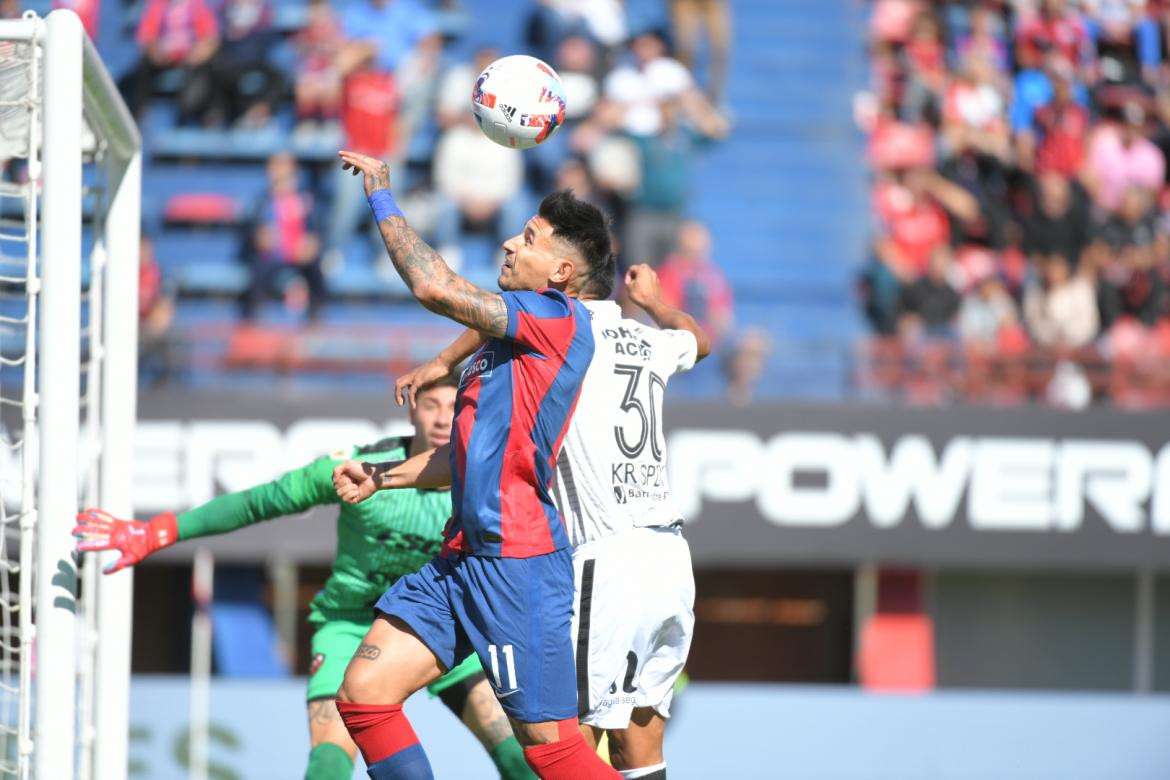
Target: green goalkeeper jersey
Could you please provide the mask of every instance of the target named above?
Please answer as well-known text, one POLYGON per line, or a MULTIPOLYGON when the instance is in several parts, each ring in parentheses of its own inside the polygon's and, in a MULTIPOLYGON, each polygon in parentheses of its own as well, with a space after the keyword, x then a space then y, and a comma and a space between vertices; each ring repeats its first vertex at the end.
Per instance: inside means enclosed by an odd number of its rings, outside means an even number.
POLYGON ((179 540, 211 534, 223 533, 261 521, 308 510, 315 506, 338 504, 337 547, 330 577, 311 603, 309 621, 318 623, 333 620, 371 620, 373 604, 398 577, 421 569, 440 549, 443 528, 452 511, 449 491, 405 489, 379 491, 362 503, 346 504, 337 497, 332 481, 333 467, 346 460, 393 461, 409 458, 411 437, 392 437, 364 447, 354 447, 319 458, 306 466, 286 473, 274 481, 239 492, 220 496, 205 504, 177 515, 179 540))

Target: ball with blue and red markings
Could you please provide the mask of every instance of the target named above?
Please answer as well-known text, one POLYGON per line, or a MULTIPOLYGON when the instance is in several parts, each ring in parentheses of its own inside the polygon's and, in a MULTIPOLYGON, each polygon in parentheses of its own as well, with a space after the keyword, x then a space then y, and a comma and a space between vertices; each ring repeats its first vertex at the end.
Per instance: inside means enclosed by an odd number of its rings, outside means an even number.
POLYGON ((480 73, 473 88, 472 109, 477 123, 486 136, 495 143, 514 149, 526 149, 535 147, 555 134, 564 122, 566 105, 564 88, 559 77, 551 67, 537 58, 525 55, 513 55, 499 58, 480 73))

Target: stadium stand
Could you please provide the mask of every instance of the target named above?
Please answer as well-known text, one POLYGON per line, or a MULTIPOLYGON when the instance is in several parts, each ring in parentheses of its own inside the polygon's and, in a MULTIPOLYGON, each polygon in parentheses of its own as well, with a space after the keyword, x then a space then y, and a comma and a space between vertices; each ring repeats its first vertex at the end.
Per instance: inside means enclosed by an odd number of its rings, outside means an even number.
POLYGON ((866 313, 877 336, 859 343, 854 381, 862 396, 934 404, 962 401, 1010 403, 1037 401, 1078 409, 1096 400, 1130 408, 1170 404, 1170 312, 1166 158, 1168 131, 1165 2, 1034 2, 925 3, 914 0, 879 0, 873 4, 869 36, 872 90, 858 97, 856 117, 868 132, 875 219, 870 265, 862 277, 866 313))
MULTIPOLYGON (((714 236, 711 257, 729 281, 733 323, 727 333, 727 355, 679 382, 680 395, 719 397, 733 369, 739 397, 838 397, 849 392, 851 345, 865 330, 852 298, 853 280, 864 252, 866 193, 862 135, 841 129, 853 94, 864 85, 864 19, 858 7, 843 0, 805 5, 748 0, 735 5, 729 74, 720 101, 687 115, 731 119, 732 132, 690 154, 689 175, 674 184, 687 193, 678 217, 700 219, 714 236), (736 355, 741 342, 749 358, 736 355)), ((284 386, 382 392, 391 373, 432 351, 453 334, 412 303, 375 244, 360 230, 322 258, 328 294, 314 323, 306 324, 305 296, 295 281, 245 322, 240 304, 252 278, 244 252, 248 214, 266 188, 265 161, 276 152, 291 151, 298 160, 302 187, 328 212, 339 182, 331 161, 345 134, 327 115, 301 121, 288 87, 266 121, 246 121, 249 96, 262 103, 266 81, 244 74, 236 109, 191 113, 188 77, 164 67, 140 116, 146 147, 144 218, 165 289, 175 296, 168 378, 195 386, 261 390, 273 378, 284 386)), ((399 152, 402 181, 396 185, 424 230, 441 210, 429 188, 430 165, 440 131, 430 106, 413 107, 409 87, 429 98, 442 74, 488 44, 500 52, 533 51, 541 32, 526 13, 502 15, 490 0, 416 1, 433 10, 443 45, 433 81, 405 78, 400 112, 415 111, 413 130, 399 152)), ((573 137, 567 126, 556 148, 526 156, 525 195, 531 202, 552 184, 561 155, 584 150, 602 201, 622 212, 625 199, 607 187, 630 174, 621 144, 597 151, 595 139, 573 137)), ((322 11, 301 0, 260 2, 269 63, 293 83, 302 71, 305 29, 322 11)), ((97 25, 99 47, 116 76, 131 74, 141 54, 135 38, 150 1, 104 4, 97 25)), ((632 0, 624 20, 572 19, 558 34, 579 32, 607 44, 645 30, 671 31, 667 2, 632 0)), ((498 251, 494 240, 464 217, 456 247, 442 247, 475 280, 491 285, 498 251)), ((693 56, 700 86, 709 82, 710 48, 701 37, 693 56)), ((251 0, 211 4, 223 34, 234 8, 251 0)), ((598 46, 598 64, 615 63, 628 57, 622 46, 598 46)), ((605 66, 591 74, 604 93, 605 66)), ((334 13, 343 18, 350 3, 338 3, 334 13)))

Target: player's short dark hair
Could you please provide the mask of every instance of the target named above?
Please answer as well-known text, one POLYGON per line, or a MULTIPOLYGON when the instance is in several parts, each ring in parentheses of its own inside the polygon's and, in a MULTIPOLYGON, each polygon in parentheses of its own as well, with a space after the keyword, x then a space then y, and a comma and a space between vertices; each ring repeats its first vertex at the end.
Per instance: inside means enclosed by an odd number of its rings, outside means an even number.
POLYGON ((448 387, 458 390, 460 374, 460 370, 457 368, 446 375, 439 379, 433 381, 422 386, 416 391, 416 395, 424 393, 437 388, 448 387))
POLYGON ((589 266, 583 283, 580 288, 580 292, 587 292, 596 298, 607 298, 612 294, 616 269, 616 261, 612 251, 609 219, 598 207, 576 197, 569 189, 552 192, 542 200, 537 214, 551 225, 554 235, 573 246, 589 266))

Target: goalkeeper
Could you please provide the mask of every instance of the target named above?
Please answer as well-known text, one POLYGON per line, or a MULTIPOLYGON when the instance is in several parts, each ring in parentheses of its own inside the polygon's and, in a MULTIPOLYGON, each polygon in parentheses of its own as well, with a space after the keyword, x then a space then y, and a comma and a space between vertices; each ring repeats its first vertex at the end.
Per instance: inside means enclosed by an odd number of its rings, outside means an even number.
MULTIPOLYGON (((245 491, 224 495, 180 514, 165 513, 143 522, 116 519, 98 509, 79 514, 73 536, 80 537, 78 551, 119 550, 123 555, 104 570, 107 574, 137 563, 161 548, 195 537, 224 533, 261 521, 301 512, 320 505, 340 504, 337 525, 337 550, 330 577, 310 605, 309 621, 315 627, 306 696, 311 744, 306 780, 351 780, 356 749, 337 711, 335 698, 347 665, 374 619, 373 603, 402 575, 419 570, 438 553, 444 526, 452 511, 449 491, 422 490, 380 491, 374 499, 356 505, 339 502, 332 481, 333 467, 354 457, 370 461, 401 460, 449 442, 456 394, 456 379, 449 377, 420 391, 410 418, 415 430, 414 437, 389 438, 365 447, 354 447, 322 457, 269 483, 245 491)), ((477 656, 473 654, 427 688, 442 700, 484 745, 503 778, 535 778, 487 681, 477 656)))

